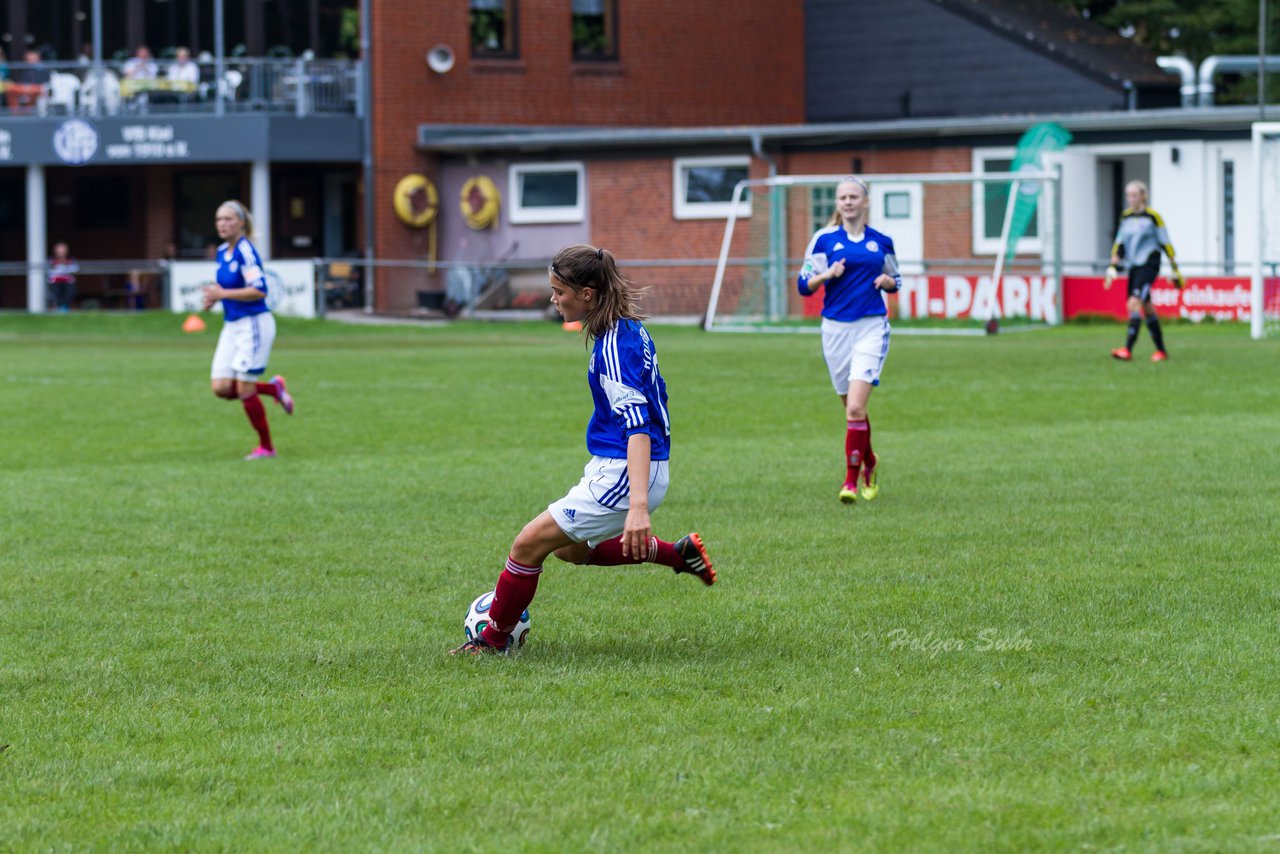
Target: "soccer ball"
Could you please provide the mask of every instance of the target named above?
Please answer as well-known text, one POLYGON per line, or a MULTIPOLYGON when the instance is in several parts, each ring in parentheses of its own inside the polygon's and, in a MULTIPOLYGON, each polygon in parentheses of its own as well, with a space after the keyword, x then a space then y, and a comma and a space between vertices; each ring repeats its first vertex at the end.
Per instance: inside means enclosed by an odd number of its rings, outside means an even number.
MULTIPOLYGON (((491 591, 480 596, 472 602, 468 610, 464 623, 465 637, 469 640, 477 639, 489 622, 489 612, 495 593, 491 591)), ((530 617, 527 608, 520 616, 518 624, 512 632, 510 648, 514 650, 521 648, 526 642, 530 629, 530 617)))

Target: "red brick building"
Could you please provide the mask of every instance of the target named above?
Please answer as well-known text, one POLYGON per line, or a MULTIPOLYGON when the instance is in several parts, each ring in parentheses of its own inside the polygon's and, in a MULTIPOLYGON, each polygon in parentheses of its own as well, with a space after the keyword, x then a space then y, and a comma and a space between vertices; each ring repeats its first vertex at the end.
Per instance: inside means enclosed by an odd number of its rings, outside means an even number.
MULTIPOLYGON (((695 219, 673 225, 671 205, 672 161, 629 153, 601 159, 565 149, 523 153, 517 149, 479 156, 434 150, 419 129, 473 133, 516 128, 619 128, 620 136, 635 128, 798 124, 804 121, 803 6, 786 0, 705 0, 696 4, 671 0, 442 0, 382 0, 372 5, 375 195, 375 252, 380 259, 428 259, 432 229, 409 227, 398 219, 390 202, 397 182, 408 173, 424 173, 440 190, 437 255, 445 260, 544 259, 563 243, 590 239, 629 257, 705 257, 719 239, 723 221, 695 219), (524 221, 509 199, 513 169, 525 164, 536 170, 558 162, 574 172, 581 197, 561 216, 532 210, 524 221), (480 231, 466 227, 458 205, 464 181, 479 174, 491 178, 503 197, 497 223, 480 231), (438 45, 453 51, 454 65, 444 73, 433 71, 426 62, 427 52, 438 45), (476 28, 486 19, 501 19, 504 29, 496 44, 476 28)), ((416 291, 431 284, 426 272, 387 270, 379 273, 376 305, 382 311, 413 306, 416 291)), ((567 173, 532 171, 546 183, 562 182, 567 173)), ((736 141, 728 147, 743 164, 749 150, 736 141)), ((701 144, 689 153, 717 152, 701 144)))

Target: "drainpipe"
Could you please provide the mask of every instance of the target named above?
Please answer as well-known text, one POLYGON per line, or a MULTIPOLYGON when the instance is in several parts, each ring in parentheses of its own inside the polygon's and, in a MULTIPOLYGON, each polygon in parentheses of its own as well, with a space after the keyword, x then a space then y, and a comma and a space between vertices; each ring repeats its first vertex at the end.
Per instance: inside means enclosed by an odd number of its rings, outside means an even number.
POLYGON ((1258 73, 1260 64, 1268 72, 1280 71, 1280 55, 1269 55, 1262 57, 1247 55, 1216 55, 1205 58, 1200 64, 1198 74, 1199 106, 1212 106, 1214 102, 1214 80, 1217 74, 1224 72, 1247 73, 1258 73))
POLYGON ((1192 107, 1196 105, 1197 92, 1196 81, 1196 68, 1190 60, 1182 56, 1162 56, 1157 58, 1156 62, 1161 69, 1178 74, 1181 80, 1180 89, 1181 103, 1182 107, 1192 107))
POLYGON ((777 176, 777 163, 764 151, 763 147, 762 134, 756 133, 751 135, 751 145, 753 154, 757 157, 765 161, 768 165, 768 177, 772 178, 777 176))

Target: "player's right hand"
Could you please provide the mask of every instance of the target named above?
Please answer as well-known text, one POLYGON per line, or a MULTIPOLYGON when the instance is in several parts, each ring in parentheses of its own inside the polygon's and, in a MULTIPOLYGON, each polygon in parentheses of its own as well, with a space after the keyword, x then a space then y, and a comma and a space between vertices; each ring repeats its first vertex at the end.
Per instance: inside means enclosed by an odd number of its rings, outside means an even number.
POLYGON ((838 260, 829 267, 827 280, 832 280, 838 278, 843 274, 845 267, 845 262, 842 260, 838 260))
POLYGON ((1117 268, 1114 264, 1107 267, 1104 278, 1103 284, 1104 290, 1109 290, 1115 278, 1118 277, 1118 272, 1117 268))

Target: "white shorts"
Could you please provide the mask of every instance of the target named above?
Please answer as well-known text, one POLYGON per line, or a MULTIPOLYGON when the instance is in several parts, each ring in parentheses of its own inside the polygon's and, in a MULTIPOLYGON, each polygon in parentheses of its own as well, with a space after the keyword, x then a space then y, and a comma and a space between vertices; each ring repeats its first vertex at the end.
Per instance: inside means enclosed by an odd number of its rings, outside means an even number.
MULTIPOLYGON (((627 460, 593 456, 585 467, 582 479, 561 499, 549 505, 547 509, 562 530, 576 542, 586 541, 592 548, 622 533, 629 505, 630 490, 627 474, 627 460)), ((654 511, 661 505, 669 486, 669 464, 666 460, 650 462, 649 497, 649 510, 654 511)))
POLYGON ((211 379, 234 379, 251 382, 259 379, 266 369, 276 332, 276 323, 273 315, 268 311, 224 323, 219 337, 212 364, 211 379))
POLYGON ((869 316, 850 322, 842 322, 823 318, 821 326, 824 356, 835 391, 841 395, 847 395, 851 381, 862 381, 877 387, 890 345, 890 327, 887 316, 869 316))

